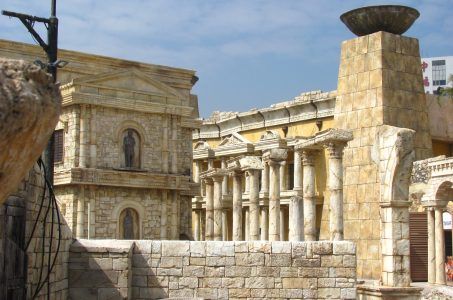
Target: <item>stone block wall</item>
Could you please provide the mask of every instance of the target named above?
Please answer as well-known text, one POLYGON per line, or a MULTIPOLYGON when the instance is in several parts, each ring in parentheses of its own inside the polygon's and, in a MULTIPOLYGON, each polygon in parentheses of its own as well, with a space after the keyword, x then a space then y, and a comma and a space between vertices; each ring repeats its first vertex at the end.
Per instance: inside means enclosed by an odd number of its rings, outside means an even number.
POLYGON ((111 299, 132 299, 130 287, 132 278, 131 274, 133 241, 103 240, 94 241, 90 240, 82 240, 82 242, 76 241, 71 246, 71 251, 69 261, 69 299, 82 299, 86 300, 111 299))
MULTIPOLYGON (((232 242, 156 241, 135 240, 131 264, 127 266, 116 262, 116 260, 126 261, 126 251, 121 255, 112 255, 113 251, 105 246, 119 248, 118 241, 78 240, 71 248, 69 274, 70 294, 74 288, 73 279, 80 278, 81 274, 93 274, 108 270, 99 279, 93 275, 93 280, 82 279, 85 291, 76 290, 84 295, 90 295, 90 288, 95 287, 99 293, 101 288, 126 292, 118 279, 127 271, 130 281, 127 292, 131 292, 132 299, 158 299, 178 297, 185 298, 220 299, 356 299, 356 266, 355 245, 351 242, 271 242, 265 241, 243 242, 232 242), (82 253, 81 248, 92 249, 82 253), (107 282, 111 273, 112 281, 107 282), (115 265, 124 267, 115 269, 115 265)), ((121 241, 126 244, 131 241, 121 241)))

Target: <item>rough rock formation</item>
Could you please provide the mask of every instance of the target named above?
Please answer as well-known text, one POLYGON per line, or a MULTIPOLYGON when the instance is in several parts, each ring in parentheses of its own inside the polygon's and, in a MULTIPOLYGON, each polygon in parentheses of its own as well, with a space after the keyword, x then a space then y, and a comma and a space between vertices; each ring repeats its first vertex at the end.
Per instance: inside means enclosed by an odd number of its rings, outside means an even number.
POLYGON ((8 60, 0 59, 0 188, 0 204, 2 204, 8 195, 16 190, 17 186, 32 166, 44 149, 57 122, 60 110, 61 97, 58 87, 52 82, 52 78, 37 66, 18 60, 8 60))

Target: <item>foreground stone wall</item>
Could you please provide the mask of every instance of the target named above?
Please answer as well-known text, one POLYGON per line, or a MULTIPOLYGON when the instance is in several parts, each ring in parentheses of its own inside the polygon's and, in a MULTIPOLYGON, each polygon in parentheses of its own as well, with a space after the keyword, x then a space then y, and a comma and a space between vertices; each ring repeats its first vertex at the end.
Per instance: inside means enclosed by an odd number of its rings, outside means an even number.
MULTIPOLYGON (((38 288, 38 284, 43 286, 39 293, 37 294, 36 299, 47 299, 48 293, 50 299, 67 299, 68 285, 68 266, 69 248, 72 242, 72 235, 69 227, 62 216, 60 218, 60 224, 61 236, 59 252, 55 261, 55 265, 49 277, 50 287, 50 293, 48 292, 47 283, 44 283, 47 276, 48 257, 52 217, 54 218, 51 257, 51 262, 55 258, 58 241, 58 231, 59 229, 56 211, 49 208, 49 199, 47 195, 44 199, 42 208, 39 214, 44 188, 44 178, 42 170, 41 171, 36 163, 21 183, 16 192, 9 196, 7 202, 9 206, 14 208, 16 203, 25 203, 26 211, 25 244, 29 243, 26 253, 28 257, 27 280, 27 299, 31 299, 38 288), (45 232, 42 228, 45 221, 47 225, 45 232), (43 251, 43 241, 44 243, 44 254, 43 251), (33 229, 36 224, 35 231, 33 229)), ((0 224, 5 224, 5 205, 0 208, 0 224)))
POLYGON ((201 242, 179 241, 136 241, 132 251, 125 250, 117 251, 112 248, 120 248, 118 240, 78 240, 71 247, 69 270, 69 279, 70 293, 88 299, 98 297, 100 292, 106 292, 124 295, 131 293, 133 299, 160 299, 170 297, 195 297, 205 299, 324 299, 356 299, 356 266, 355 245, 350 242, 269 242, 265 241, 243 242, 201 242), (73 283, 81 280, 83 284, 76 287, 73 283), (132 277, 130 281, 123 278, 125 274, 132 277), (126 263, 132 258, 130 265, 126 263), (123 253, 118 255, 114 251, 123 253), (124 286, 127 281, 129 286, 124 286))

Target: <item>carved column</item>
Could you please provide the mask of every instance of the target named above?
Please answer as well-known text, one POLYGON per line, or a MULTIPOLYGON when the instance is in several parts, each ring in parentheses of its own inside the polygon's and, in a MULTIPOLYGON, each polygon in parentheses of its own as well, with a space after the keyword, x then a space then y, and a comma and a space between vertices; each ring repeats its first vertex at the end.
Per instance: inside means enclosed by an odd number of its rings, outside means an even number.
POLYGON ((89 127, 88 110, 87 105, 82 104, 81 106, 80 119, 80 143, 79 162, 79 166, 82 168, 86 168, 88 167, 89 155, 89 127))
POLYGON ((206 240, 210 241, 214 239, 214 192, 213 182, 212 179, 208 178, 207 178, 203 181, 205 181, 206 191, 206 228, 205 232, 206 240))
POLYGON ((232 172, 233 178, 233 229, 232 227, 233 233, 233 240, 238 241, 243 240, 242 233, 242 172, 232 172))
POLYGON ((304 221, 303 205, 303 198, 299 196, 295 195, 296 196, 291 197, 289 207, 289 236, 288 241, 304 241, 304 226, 303 219, 304 221))
POLYGON ((214 240, 217 241, 221 241, 222 239, 222 211, 223 207, 222 202, 222 186, 223 176, 213 176, 214 186, 214 190, 213 194, 214 198, 214 240))
POLYGON ((270 177, 269 200, 269 241, 277 241, 281 240, 280 233, 280 168, 281 162, 286 160, 287 156, 287 149, 272 149, 265 152, 265 157, 270 167, 270 177))
POLYGON ((279 175, 280 163, 275 161, 269 161, 268 163, 270 167, 270 176, 269 199, 269 241, 280 241, 280 177, 279 175))
POLYGON ((314 150, 303 150, 302 154, 303 162, 303 198, 304 206, 303 204, 304 216, 304 241, 316 241, 316 209, 315 186, 315 176, 314 157, 316 153, 314 150))
POLYGON ((261 233, 261 240, 268 240, 269 238, 269 230, 268 232, 269 226, 269 215, 268 206, 264 206, 263 204, 263 207, 261 209, 261 217, 260 221, 261 233))
POLYGON ((250 240, 250 218, 249 209, 247 208, 246 207, 244 211, 245 219, 245 223, 244 221, 245 228, 244 232, 245 240, 250 240))
POLYGON ((339 241, 344 239, 343 212, 343 171, 342 160, 344 144, 330 143, 325 145, 329 155, 329 163, 328 186, 330 194, 330 207, 329 211, 330 233, 330 240, 335 241, 339 241))
MULTIPOLYGON (((223 195, 227 195, 229 194, 228 187, 228 175, 226 175, 223 177, 222 186, 222 193, 223 195)), ((222 158, 221 163, 221 167, 223 170, 227 170, 227 167, 226 158, 222 158)))
POLYGON ((285 240, 285 228, 286 230, 285 221, 285 207, 281 205, 280 208, 280 240, 283 241, 285 240))
POLYGON ((178 173, 178 145, 178 117, 175 115, 171 117, 172 123, 172 129, 171 154, 171 171, 174 175, 178 173))
POLYGON ((171 233, 170 238, 174 240, 179 240, 179 234, 180 206, 180 196, 178 191, 174 190, 170 193, 172 194, 171 199, 171 233))
POLYGON ((169 172, 169 117, 167 114, 163 114, 162 117, 162 157, 161 168, 163 173, 165 174, 169 172))
POLYGON ((443 225, 443 209, 440 207, 435 207, 435 246, 436 252, 435 250, 436 280, 436 284, 446 285, 445 270, 445 245, 443 225))
POLYGON ((297 192, 302 191, 303 187, 303 175, 302 160, 302 156, 300 151, 294 151, 294 183, 293 190, 297 192))
POLYGON ((269 191, 269 166, 267 162, 263 161, 263 166, 262 175, 261 182, 262 180, 261 188, 261 192, 266 193, 270 192, 269 191))
POLYGON ((249 172, 245 172, 244 174, 245 178, 245 191, 244 193, 248 194, 250 190, 250 177, 248 173, 249 172))
POLYGON ((287 189, 286 184, 286 161, 281 161, 283 162, 280 162, 279 172, 280 182, 280 191, 283 191, 287 189))
POLYGON ((222 212, 222 239, 223 241, 227 241, 228 239, 228 211, 225 209, 223 209, 222 212))
POLYGON ((84 225, 85 205, 85 188, 82 188, 77 203, 77 217, 76 238, 84 238, 84 225))
POLYGON ((194 168, 193 175, 193 179, 195 183, 199 183, 200 181, 201 164, 201 162, 200 160, 196 160, 195 162, 194 160, 194 168))
POLYGON ((435 215, 433 207, 427 207, 427 215, 428 237, 428 283, 435 284, 436 282, 436 256, 435 251, 436 247, 435 242, 435 215))
POLYGON ((168 215, 168 209, 167 211, 168 203, 168 195, 166 190, 162 190, 161 211, 161 215, 160 234, 160 239, 165 240, 169 237, 167 235, 168 223, 168 219, 167 221, 168 215))
POLYGON ((249 203, 250 203, 249 207, 250 221, 250 240, 259 240, 259 217, 260 213, 259 206, 259 170, 249 170, 250 186, 249 203))
POLYGON ((214 160, 212 159, 208 159, 208 170, 215 168, 214 167, 214 160))
POLYGON ((199 209, 195 209, 197 210, 194 210, 195 216, 193 232, 195 242, 196 241, 200 241, 201 239, 201 212, 199 209))

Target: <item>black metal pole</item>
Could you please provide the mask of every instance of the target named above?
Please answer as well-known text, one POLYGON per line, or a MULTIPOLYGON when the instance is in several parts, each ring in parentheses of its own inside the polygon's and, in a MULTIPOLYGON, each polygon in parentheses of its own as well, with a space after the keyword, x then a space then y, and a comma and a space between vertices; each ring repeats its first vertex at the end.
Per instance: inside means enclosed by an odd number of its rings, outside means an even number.
MULTIPOLYGON (((57 78, 57 66, 56 66, 58 47, 58 19, 56 16, 56 0, 51 0, 51 15, 49 19, 47 34, 47 51, 48 61, 48 72, 52 75, 54 83, 56 82, 57 78)), ((54 180, 54 134, 52 133, 45 151, 45 166, 47 170, 47 179, 53 186, 54 180)))

